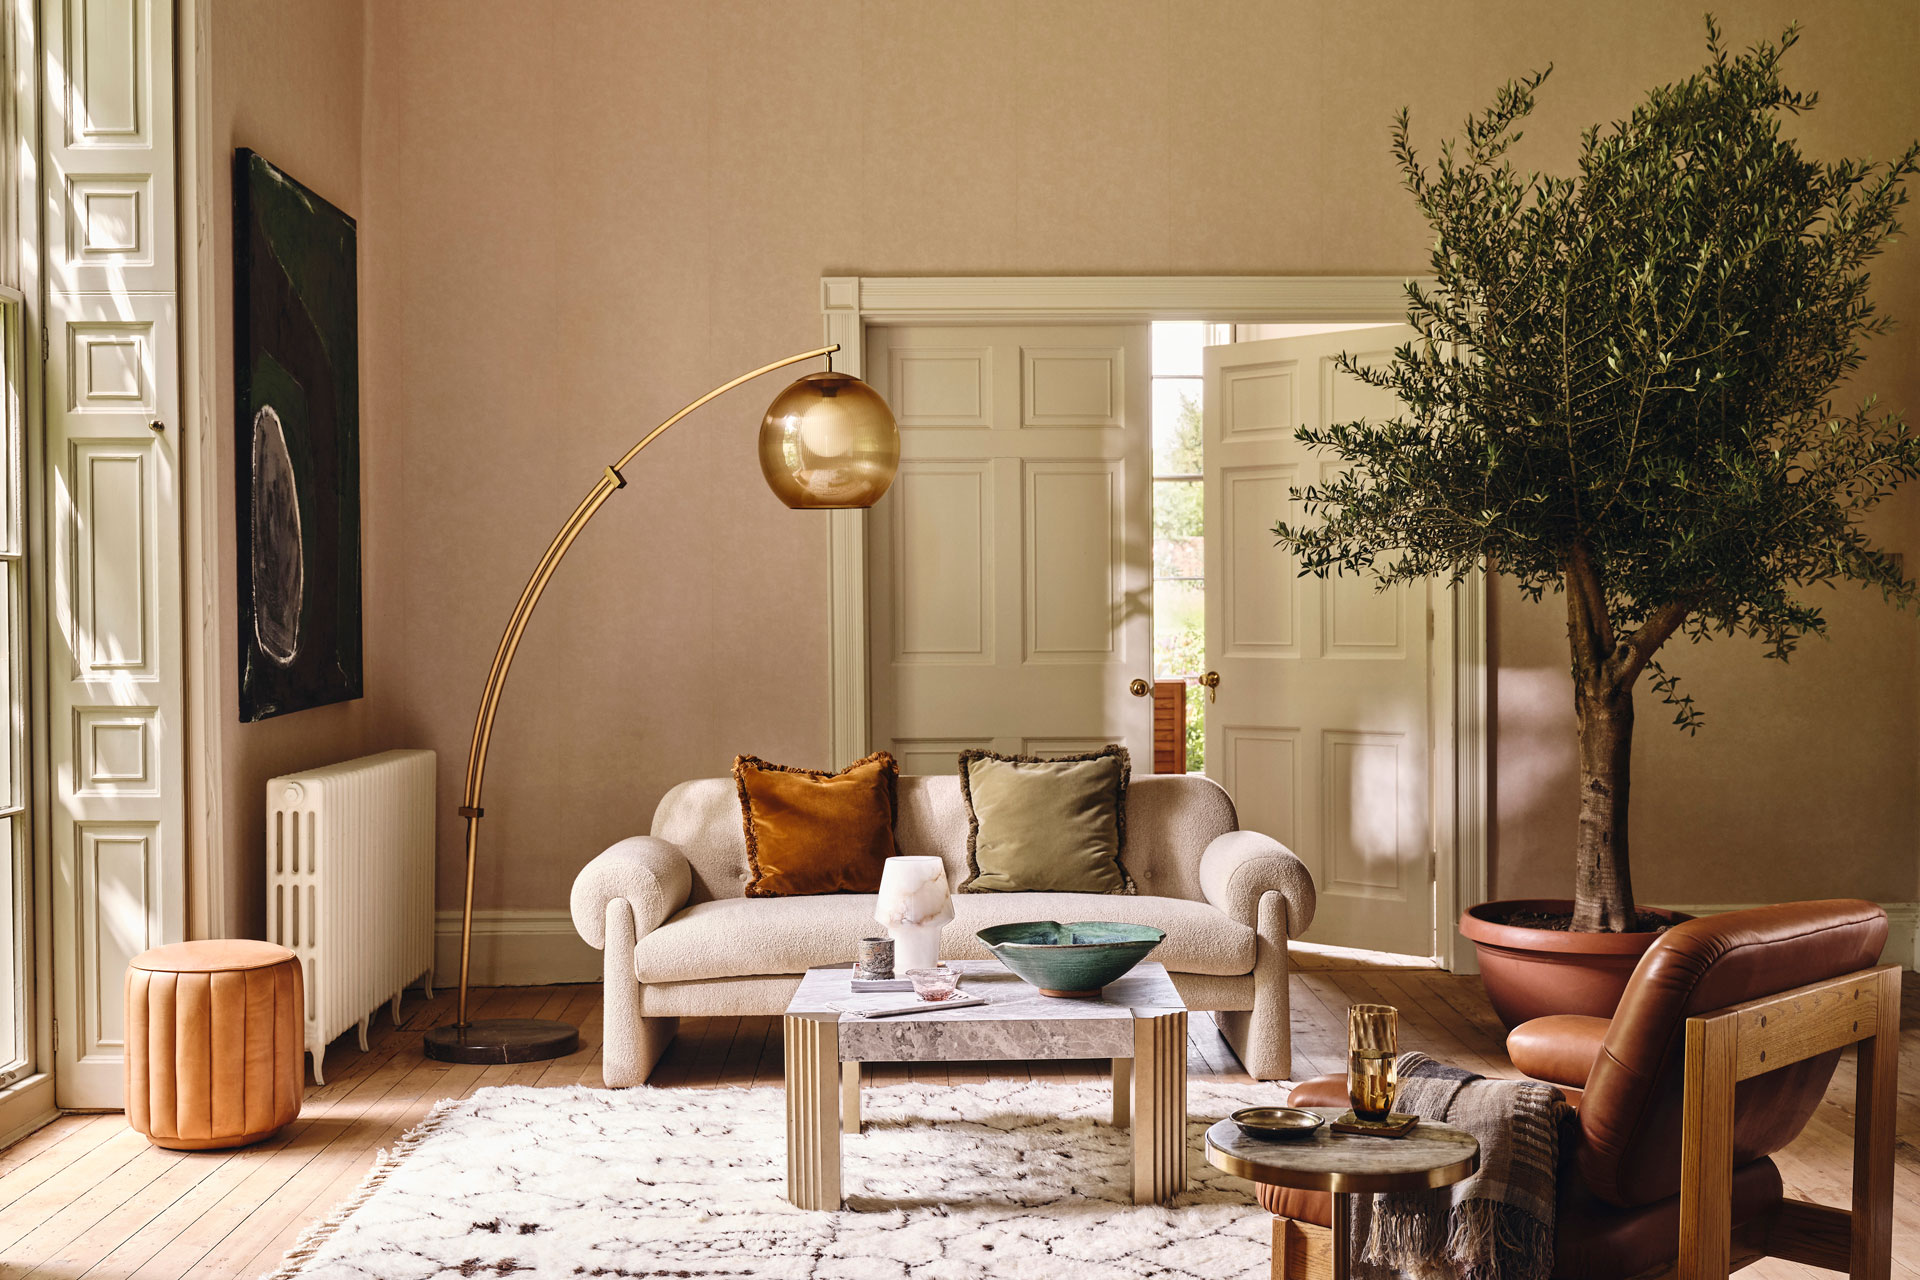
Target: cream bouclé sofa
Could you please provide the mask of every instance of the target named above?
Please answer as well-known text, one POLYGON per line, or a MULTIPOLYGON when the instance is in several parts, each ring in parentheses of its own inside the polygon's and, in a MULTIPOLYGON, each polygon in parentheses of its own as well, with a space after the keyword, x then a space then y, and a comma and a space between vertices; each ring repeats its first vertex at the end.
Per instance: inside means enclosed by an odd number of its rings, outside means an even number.
MULTIPOLYGON (((622 840, 591 861, 574 881, 570 902, 575 926, 586 941, 604 951, 604 1079, 614 1087, 643 1084, 685 1017, 782 1014, 806 969, 850 963, 858 938, 883 932, 873 919, 875 895, 746 898, 748 868, 738 792, 731 777, 684 782, 666 793, 655 812, 651 835, 622 840)), ((1267 836, 1239 829, 1232 801, 1220 786, 1197 774, 1134 777, 1127 791, 1125 861, 1137 885, 1137 895, 1046 893, 954 894, 956 918, 943 933, 943 959, 991 958, 974 933, 987 925, 1024 920, 1107 920, 1152 924, 1169 935, 1150 957, 1165 966, 1189 1008, 1210 1011, 1250 1074, 1265 1081, 1291 1075, 1287 943, 1308 928, 1316 905, 1311 875, 1291 851, 1267 836)), ((898 853, 941 855, 955 887, 967 878, 968 817, 956 776, 900 777, 895 831, 898 853)))

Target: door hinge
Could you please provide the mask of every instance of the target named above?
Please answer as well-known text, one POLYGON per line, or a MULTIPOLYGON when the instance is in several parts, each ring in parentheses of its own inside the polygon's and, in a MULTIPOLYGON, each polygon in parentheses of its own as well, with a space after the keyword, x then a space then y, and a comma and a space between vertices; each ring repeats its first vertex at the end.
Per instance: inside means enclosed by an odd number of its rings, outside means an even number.
POLYGON ((50 358, 50 339, 48 331, 43 327, 41 334, 42 361, 45 362, 50 358))
POLYGON ((52 1043, 53 1052, 57 1054, 59 1050, 59 1033, 60 1029, 58 1020, 56 1018, 52 1020, 52 1043))

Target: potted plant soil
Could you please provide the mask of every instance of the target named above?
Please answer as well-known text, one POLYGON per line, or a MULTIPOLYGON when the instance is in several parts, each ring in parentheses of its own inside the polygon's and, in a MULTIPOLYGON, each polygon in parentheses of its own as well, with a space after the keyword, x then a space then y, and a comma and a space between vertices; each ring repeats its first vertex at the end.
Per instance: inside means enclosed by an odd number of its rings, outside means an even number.
POLYGON ((1571 900, 1490 902, 1469 909, 1460 930, 1476 942, 1490 999, 1507 1024, 1553 1011, 1610 1015, 1636 961, 1673 916, 1635 907, 1627 849, 1635 691, 1644 684, 1691 734, 1703 716, 1657 660, 1664 644, 1722 634, 1758 637, 1779 660, 1827 624, 1805 589, 1850 579, 1910 605, 1917 589, 1898 559, 1870 543, 1863 515, 1920 470, 1920 441, 1898 415, 1835 404, 1836 388, 1860 367, 1863 341, 1889 327, 1869 300, 1866 264, 1894 233, 1920 147, 1886 163, 1810 160, 1781 128, 1815 101, 1782 85, 1779 63, 1798 33, 1732 55, 1709 19, 1707 66, 1692 78, 1652 91, 1627 119, 1586 131, 1573 178, 1517 172, 1506 157, 1547 73, 1507 85, 1430 167, 1416 156, 1403 110, 1392 137, 1404 184, 1434 232, 1431 285, 1409 284, 1409 321, 1421 336, 1381 366, 1342 360, 1344 372, 1400 397, 1400 417, 1300 429, 1298 437, 1338 462, 1324 482, 1293 494, 1310 520, 1274 528, 1307 573, 1370 572, 1387 585, 1436 576, 1452 583, 1486 566, 1531 600, 1564 598, 1578 736, 1580 801, 1571 900))

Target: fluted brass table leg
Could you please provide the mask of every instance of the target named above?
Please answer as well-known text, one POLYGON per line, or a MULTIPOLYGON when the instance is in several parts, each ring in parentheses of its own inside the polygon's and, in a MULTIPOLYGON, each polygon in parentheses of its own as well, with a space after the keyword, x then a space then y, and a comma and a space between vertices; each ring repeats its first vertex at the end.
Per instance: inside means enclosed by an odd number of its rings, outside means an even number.
POLYGON ((1132 1067, 1132 1058, 1113 1058, 1112 1062, 1112 1124, 1118 1128, 1128 1127, 1130 1118, 1130 1098, 1132 1067))
POLYGON ((1332 1245, 1332 1280, 1349 1280, 1351 1273, 1351 1222, 1352 1200, 1350 1194, 1336 1193, 1332 1196, 1333 1204, 1332 1245))
POLYGON ((788 1014, 783 1021, 787 1131, 787 1192, 789 1201, 801 1209, 838 1211, 841 1204, 840 1098, 841 1068, 839 1057, 838 1013, 821 1016, 788 1014))
POLYGON ((1163 1203, 1184 1191, 1187 1182, 1186 1111, 1187 1083, 1187 1012, 1183 1010, 1136 1010, 1133 1026, 1135 1051, 1131 1069, 1133 1100, 1133 1197, 1136 1204, 1163 1203))

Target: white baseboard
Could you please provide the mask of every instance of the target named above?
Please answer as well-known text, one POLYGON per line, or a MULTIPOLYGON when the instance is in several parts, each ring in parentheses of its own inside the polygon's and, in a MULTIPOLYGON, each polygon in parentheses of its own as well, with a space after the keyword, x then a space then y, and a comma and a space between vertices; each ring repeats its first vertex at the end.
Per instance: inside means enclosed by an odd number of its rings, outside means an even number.
MULTIPOLYGON (((1880 963, 1897 963, 1905 970, 1920 969, 1920 902, 1884 902, 1879 904, 1888 916, 1888 937, 1880 963)), ((1763 905, 1755 903, 1688 904, 1662 902, 1654 905, 1696 916, 1708 916, 1763 905)))
MULTIPOLYGON (((517 986, 595 982, 602 977, 602 956, 578 935, 568 910, 491 909, 474 912, 470 986, 517 986)), ((456 909, 436 912, 435 986, 453 988, 459 983, 462 913, 456 909)))
POLYGON ((0 1149, 7 1147, 58 1117, 59 1113, 55 1105, 52 1072, 41 1072, 0 1089, 0 1149))

